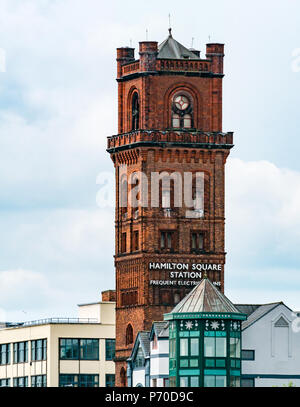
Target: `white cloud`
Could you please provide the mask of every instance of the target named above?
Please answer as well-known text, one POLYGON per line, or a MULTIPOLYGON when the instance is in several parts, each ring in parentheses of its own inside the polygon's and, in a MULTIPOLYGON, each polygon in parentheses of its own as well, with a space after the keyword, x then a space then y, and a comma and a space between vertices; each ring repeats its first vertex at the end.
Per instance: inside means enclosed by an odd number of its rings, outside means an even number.
MULTIPOLYGON (((226 270, 226 279, 228 288, 240 293, 239 301, 244 302, 243 296, 250 297, 249 293, 254 296, 252 301, 259 297, 261 303, 273 293, 273 299, 277 301, 284 297, 288 299, 287 292, 291 293, 292 302, 298 297, 293 293, 295 286, 299 286, 300 256, 299 248, 300 234, 300 173, 286 169, 282 169, 267 161, 251 162, 245 162, 239 159, 229 159, 227 165, 226 200, 226 248, 228 252, 226 270)), ((300 299, 293 304, 300 309, 300 299)))

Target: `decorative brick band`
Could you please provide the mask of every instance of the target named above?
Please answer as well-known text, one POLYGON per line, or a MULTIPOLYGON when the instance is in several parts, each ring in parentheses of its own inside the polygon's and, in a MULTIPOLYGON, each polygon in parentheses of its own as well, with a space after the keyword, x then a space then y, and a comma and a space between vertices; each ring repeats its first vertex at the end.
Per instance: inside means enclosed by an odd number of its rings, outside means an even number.
POLYGON ((233 147, 233 133, 231 132, 226 133, 206 132, 158 131, 138 130, 140 131, 131 132, 112 136, 108 138, 107 151, 113 152, 109 150, 117 150, 138 143, 146 144, 150 143, 176 143, 176 145, 182 144, 186 147, 192 145, 194 149, 198 144, 200 148, 204 145, 210 148, 224 148, 228 149, 233 147))

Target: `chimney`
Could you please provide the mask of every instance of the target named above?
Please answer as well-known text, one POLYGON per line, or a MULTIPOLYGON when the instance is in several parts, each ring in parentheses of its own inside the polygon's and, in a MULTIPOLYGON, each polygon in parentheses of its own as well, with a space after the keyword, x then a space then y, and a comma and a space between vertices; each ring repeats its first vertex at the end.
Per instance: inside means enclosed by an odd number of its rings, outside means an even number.
POLYGON ((142 72, 143 71, 148 71, 152 72, 156 71, 156 60, 158 53, 158 43, 154 41, 145 41, 139 43, 140 66, 142 72))
POLYGON ((105 290, 107 291, 102 291, 101 293, 102 297, 102 301, 104 301, 115 302, 116 300, 116 291, 114 290, 105 290))
POLYGON ((206 45, 206 57, 211 60, 212 60, 212 72, 215 73, 219 74, 223 74, 223 68, 224 48, 224 44, 212 43, 206 45))
POLYGON ((120 78, 122 75, 122 71, 121 69, 123 64, 134 62, 134 48, 126 47, 120 47, 122 48, 117 48, 117 78, 120 78))

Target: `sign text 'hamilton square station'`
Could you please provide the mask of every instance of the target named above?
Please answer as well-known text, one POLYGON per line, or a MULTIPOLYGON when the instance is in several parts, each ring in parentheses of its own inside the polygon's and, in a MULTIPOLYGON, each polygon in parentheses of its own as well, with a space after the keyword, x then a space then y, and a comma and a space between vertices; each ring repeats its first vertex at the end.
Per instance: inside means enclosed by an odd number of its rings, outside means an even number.
MULTIPOLYGON (((170 271, 169 276, 170 280, 150 280, 150 285, 198 285, 198 280, 202 278, 202 272, 213 271, 222 271, 222 264, 200 263, 173 263, 149 262, 149 270, 153 271, 156 270, 163 270, 170 271), (185 280, 190 279, 195 281, 185 280)), ((215 285, 220 285, 220 282, 214 282, 215 285)))

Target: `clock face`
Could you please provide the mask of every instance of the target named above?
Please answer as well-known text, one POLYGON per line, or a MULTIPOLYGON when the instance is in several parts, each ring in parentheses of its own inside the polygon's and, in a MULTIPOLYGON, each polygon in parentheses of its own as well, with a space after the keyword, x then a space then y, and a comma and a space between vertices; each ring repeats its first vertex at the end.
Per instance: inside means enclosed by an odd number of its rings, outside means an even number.
POLYGON ((182 95, 175 97, 174 102, 177 109, 182 110, 182 111, 187 109, 189 105, 189 101, 188 98, 182 95))

